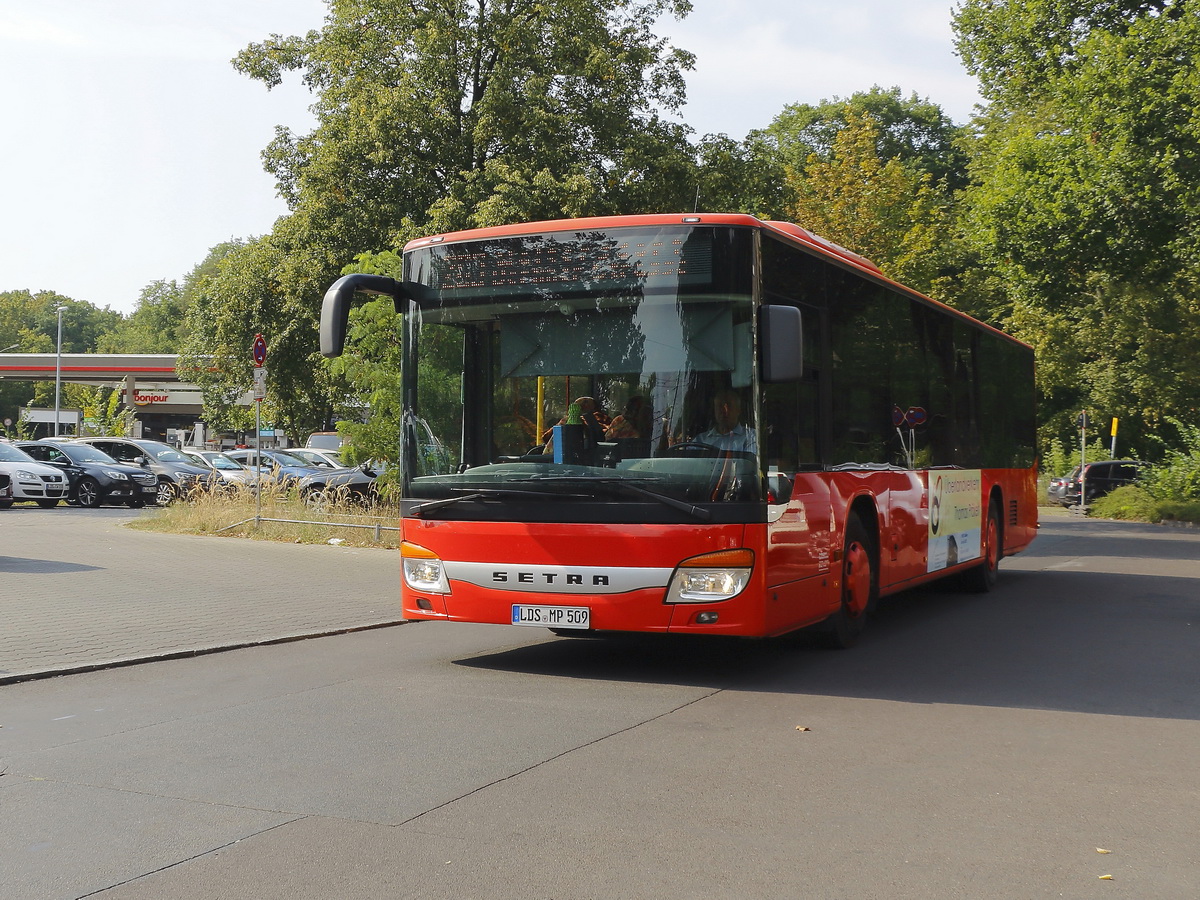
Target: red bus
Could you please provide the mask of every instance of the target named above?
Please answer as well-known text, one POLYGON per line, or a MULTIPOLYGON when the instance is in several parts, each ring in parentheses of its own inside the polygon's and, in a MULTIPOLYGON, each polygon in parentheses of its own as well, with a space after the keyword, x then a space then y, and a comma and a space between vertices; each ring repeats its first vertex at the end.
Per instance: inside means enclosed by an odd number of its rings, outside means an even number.
POLYGON ((563 220, 445 234, 407 244, 401 281, 374 275, 346 275, 327 291, 321 315, 321 350, 328 357, 342 353, 350 301, 356 290, 391 295, 402 317, 401 386, 402 606, 406 618, 548 627, 563 635, 623 630, 770 637, 813 625, 835 646, 853 644, 878 598, 953 574, 980 591, 992 588, 1001 559, 1027 547, 1036 534, 1035 394, 1033 350, 1003 333, 888 279, 873 264, 794 225, 740 215, 677 214, 563 220))

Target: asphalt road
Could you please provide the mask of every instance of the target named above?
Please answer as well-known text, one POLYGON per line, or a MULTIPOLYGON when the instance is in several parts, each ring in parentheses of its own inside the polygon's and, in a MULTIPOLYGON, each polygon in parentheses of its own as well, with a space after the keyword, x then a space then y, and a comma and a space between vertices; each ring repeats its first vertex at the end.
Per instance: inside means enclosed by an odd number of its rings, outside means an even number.
MULTIPOLYGON (((832 653, 794 642, 559 639, 532 628, 411 624, 0 686, 0 893, 4 898, 557 898, 1139 898, 1195 900, 1200 884, 1200 532, 1057 518, 1048 521, 1030 553, 1004 562, 999 588, 988 596, 922 590, 886 603, 856 649, 832 653)), ((336 568, 349 596, 379 592, 375 562, 340 566, 340 548, 306 548, 321 568, 336 568)), ((198 541, 185 553, 219 571, 239 541, 198 541)))

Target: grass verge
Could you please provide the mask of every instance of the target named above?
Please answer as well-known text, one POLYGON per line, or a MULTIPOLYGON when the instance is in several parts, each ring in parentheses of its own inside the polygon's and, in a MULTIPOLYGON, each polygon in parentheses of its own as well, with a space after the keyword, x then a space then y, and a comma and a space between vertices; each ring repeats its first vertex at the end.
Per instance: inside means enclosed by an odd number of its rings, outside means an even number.
POLYGON ((316 507, 306 505, 292 495, 278 496, 263 494, 259 525, 255 527, 256 505, 252 492, 246 491, 228 495, 201 495, 160 508, 148 511, 128 526, 136 529, 156 532, 224 536, 307 544, 337 543, 341 545, 396 549, 399 545, 398 532, 394 530, 398 524, 399 512, 387 507, 365 506, 360 503, 328 501, 316 507), (270 519, 288 520, 284 522, 264 521, 270 519))
POLYGON ((1089 507, 1089 515, 1093 517, 1132 521, 1142 521, 1154 523, 1167 522, 1179 522, 1200 524, 1200 501, 1156 501, 1146 490, 1134 485, 1119 487, 1109 494, 1094 501, 1089 507))

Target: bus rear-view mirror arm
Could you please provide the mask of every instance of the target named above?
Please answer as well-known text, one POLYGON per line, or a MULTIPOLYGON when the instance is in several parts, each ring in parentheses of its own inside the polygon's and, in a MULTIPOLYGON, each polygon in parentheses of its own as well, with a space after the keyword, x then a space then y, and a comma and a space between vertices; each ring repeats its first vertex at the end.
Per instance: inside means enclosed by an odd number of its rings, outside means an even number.
POLYGON ((392 296, 399 306, 399 299, 411 296, 403 283, 386 276, 366 274, 351 274, 338 279, 327 291, 323 299, 320 323, 320 349, 323 356, 331 358, 340 356, 343 352, 350 306, 354 294, 359 291, 392 296))
POLYGON ((801 380, 803 373, 803 328, 801 311, 796 307, 780 305, 765 305, 760 308, 760 323, 762 378, 765 383, 785 383, 801 380))

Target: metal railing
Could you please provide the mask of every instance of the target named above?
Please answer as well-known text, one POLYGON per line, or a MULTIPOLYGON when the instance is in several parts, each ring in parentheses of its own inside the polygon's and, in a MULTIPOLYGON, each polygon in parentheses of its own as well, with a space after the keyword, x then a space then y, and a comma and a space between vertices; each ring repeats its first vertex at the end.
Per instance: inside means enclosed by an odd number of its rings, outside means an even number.
POLYGON ((270 522, 286 524, 311 525, 319 527, 346 528, 356 528, 372 530, 374 534, 374 540, 378 542, 382 539, 382 532, 387 531, 401 532, 399 526, 387 526, 379 522, 371 524, 365 523, 345 523, 311 520, 286 519, 260 516, 254 516, 219 529, 214 533, 219 533, 237 528, 253 521, 256 531, 262 522, 270 522))

